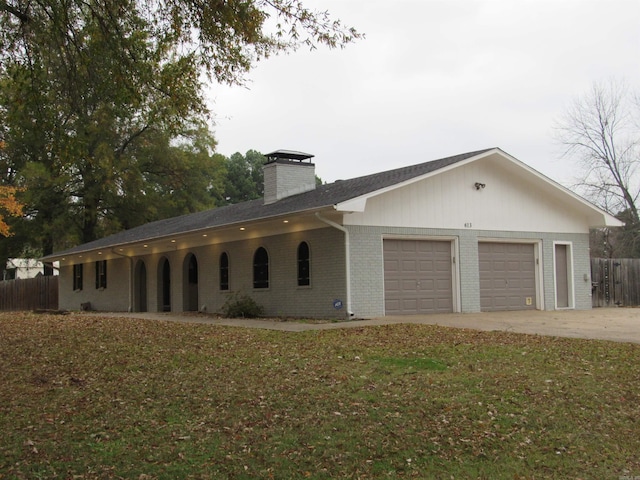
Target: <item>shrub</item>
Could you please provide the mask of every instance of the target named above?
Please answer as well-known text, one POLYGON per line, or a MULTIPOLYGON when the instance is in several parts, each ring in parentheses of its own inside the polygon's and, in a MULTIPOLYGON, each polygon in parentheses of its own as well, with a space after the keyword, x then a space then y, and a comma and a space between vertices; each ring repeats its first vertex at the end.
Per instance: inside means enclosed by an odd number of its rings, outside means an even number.
POLYGON ((243 294, 232 294, 226 301, 222 308, 222 314, 228 318, 254 318, 262 316, 264 314, 264 310, 263 306, 259 305, 254 299, 247 295, 243 294))

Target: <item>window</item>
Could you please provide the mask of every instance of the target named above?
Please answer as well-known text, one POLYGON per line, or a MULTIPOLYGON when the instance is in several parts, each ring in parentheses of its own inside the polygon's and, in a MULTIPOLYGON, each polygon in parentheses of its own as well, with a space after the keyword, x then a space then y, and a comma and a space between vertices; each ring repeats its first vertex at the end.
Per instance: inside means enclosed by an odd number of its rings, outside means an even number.
POLYGON ((83 286, 83 264, 73 264, 73 289, 74 291, 78 290, 82 290, 83 286))
POLYGON ((229 260, 228 255, 225 251, 220 256, 220 290, 229 290, 229 260))
POLYGON ((253 284, 254 288, 269 288, 269 260, 267 251, 262 246, 255 251, 253 264, 254 272, 254 280, 253 284))
POLYGON ((107 263, 105 259, 101 261, 95 261, 96 279, 96 289, 103 288, 107 288, 107 263))
POLYGON ((297 254, 297 261, 298 271, 297 275, 298 279, 298 286, 310 286, 310 256, 309 247, 306 242, 301 242, 298 247, 297 254))

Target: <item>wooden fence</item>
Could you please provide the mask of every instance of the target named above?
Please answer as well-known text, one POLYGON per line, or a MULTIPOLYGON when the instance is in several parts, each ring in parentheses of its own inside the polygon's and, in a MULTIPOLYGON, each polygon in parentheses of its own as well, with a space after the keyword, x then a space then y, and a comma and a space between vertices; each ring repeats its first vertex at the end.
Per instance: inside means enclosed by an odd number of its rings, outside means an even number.
POLYGON ((591 265, 592 291, 592 307, 640 306, 640 259, 621 259, 591 258, 591 265))
POLYGON ((58 310, 58 276, 39 276, 31 279, 21 279, 0 281, 0 311, 39 310, 37 309, 50 310, 58 310))

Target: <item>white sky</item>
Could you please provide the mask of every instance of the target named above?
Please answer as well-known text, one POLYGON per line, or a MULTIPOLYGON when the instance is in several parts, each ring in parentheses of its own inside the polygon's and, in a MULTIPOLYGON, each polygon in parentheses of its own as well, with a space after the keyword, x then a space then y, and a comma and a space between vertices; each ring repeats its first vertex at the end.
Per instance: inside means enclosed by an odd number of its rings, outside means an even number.
POLYGON ((306 7, 330 11, 333 16, 365 33, 366 38, 341 50, 318 49, 310 53, 307 49, 262 61, 249 75, 248 88, 213 86, 210 92, 216 123, 214 127, 219 152, 227 156, 252 149, 265 153, 279 149, 297 150, 315 154, 316 172, 326 183, 485 148, 499 147, 544 174, 566 185, 573 181, 572 163, 561 158, 560 149, 553 141, 553 124, 576 96, 586 93, 594 82, 618 78, 634 89, 640 84, 640 0, 304 0, 306 7))

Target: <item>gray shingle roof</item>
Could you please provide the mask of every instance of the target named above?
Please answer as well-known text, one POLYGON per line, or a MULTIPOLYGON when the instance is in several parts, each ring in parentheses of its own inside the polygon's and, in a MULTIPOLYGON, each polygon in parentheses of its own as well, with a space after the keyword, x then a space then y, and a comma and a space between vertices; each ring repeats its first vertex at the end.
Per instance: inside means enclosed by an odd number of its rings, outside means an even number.
POLYGON ((149 241, 156 238, 192 232, 208 228, 219 227, 327 207, 374 192, 379 190, 443 168, 494 149, 484 149, 428 162, 346 180, 340 180, 330 184, 324 184, 311 191, 284 198, 274 203, 265 205, 263 199, 259 199, 152 222, 56 253, 44 258, 45 261, 67 255, 137 242, 149 241))

